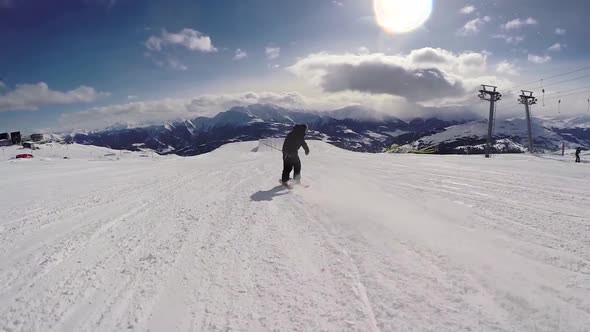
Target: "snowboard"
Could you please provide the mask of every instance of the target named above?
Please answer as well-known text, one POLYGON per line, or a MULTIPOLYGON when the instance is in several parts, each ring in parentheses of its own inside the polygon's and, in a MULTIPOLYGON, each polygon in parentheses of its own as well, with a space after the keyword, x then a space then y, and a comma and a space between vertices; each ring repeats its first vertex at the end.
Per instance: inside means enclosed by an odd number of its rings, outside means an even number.
POLYGON ((294 182, 291 178, 287 183, 283 183, 281 179, 279 179, 279 183, 282 184, 285 188, 292 189, 296 187, 296 186, 298 187, 309 188, 309 185, 307 185, 300 183, 294 182))

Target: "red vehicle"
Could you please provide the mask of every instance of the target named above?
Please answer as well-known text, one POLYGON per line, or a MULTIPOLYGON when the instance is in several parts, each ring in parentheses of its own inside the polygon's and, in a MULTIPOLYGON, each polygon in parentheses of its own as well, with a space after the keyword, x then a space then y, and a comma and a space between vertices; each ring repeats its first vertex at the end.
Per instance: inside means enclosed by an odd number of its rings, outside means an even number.
POLYGON ((16 156, 16 159, 30 159, 35 157, 31 154, 20 154, 16 156))

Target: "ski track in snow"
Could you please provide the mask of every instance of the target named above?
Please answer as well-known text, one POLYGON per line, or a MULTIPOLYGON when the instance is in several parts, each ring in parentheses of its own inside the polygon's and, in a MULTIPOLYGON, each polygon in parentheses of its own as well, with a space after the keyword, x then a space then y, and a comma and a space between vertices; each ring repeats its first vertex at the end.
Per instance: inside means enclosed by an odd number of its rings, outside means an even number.
POLYGON ((309 187, 295 186, 291 191, 276 185, 282 163, 277 152, 252 152, 257 143, 229 144, 209 154, 191 158, 97 162, 74 160, 0 162, 0 216, 0 329, 8 331, 50 330, 83 331, 108 330, 201 330, 402 331, 415 330, 438 331, 477 330, 518 331, 589 331, 590 323, 590 169, 587 164, 577 165, 527 156, 504 156, 486 160, 478 156, 369 155, 344 151, 320 142, 310 142, 312 155, 302 158, 304 181, 309 187))

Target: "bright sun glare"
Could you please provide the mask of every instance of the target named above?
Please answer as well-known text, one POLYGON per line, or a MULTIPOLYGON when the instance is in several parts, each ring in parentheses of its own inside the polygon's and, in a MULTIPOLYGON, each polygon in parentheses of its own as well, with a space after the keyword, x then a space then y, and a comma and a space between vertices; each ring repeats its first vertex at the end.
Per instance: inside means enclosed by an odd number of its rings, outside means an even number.
POLYGON ((403 33, 411 31, 421 26, 430 16, 432 9, 432 0, 373 0, 376 19, 379 25, 385 30, 390 33, 403 33))

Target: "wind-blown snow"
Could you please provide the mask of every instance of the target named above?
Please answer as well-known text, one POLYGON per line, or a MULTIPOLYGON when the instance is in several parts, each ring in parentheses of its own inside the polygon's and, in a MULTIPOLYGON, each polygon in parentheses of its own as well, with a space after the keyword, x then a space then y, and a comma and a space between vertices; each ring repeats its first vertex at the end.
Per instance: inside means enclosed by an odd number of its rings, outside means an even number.
POLYGON ((501 156, 488 160, 478 156, 428 156, 351 153, 320 142, 310 142, 311 155, 302 157, 304 185, 289 191, 277 184, 282 163, 280 153, 272 149, 256 152, 257 143, 231 143, 211 153, 191 158, 122 158, 108 162, 93 162, 81 145, 75 158, 0 162, 0 316, 0 329, 13 330, 267 330, 456 331, 460 330, 537 331, 585 331, 590 325, 590 165, 573 163, 570 157, 553 160, 524 155, 501 156))

